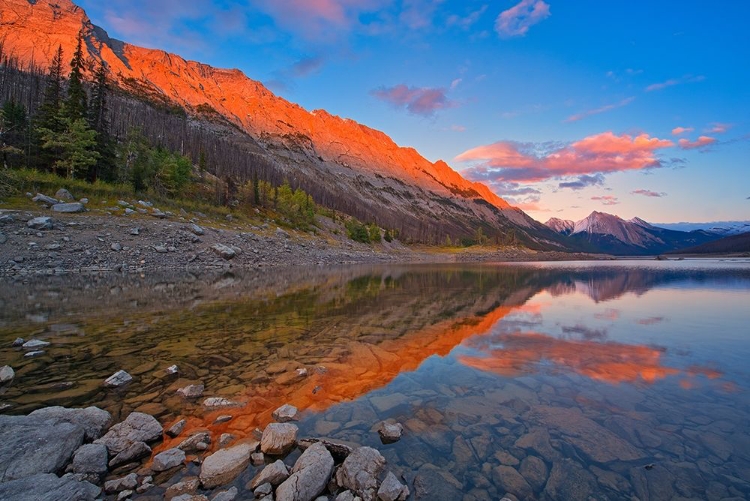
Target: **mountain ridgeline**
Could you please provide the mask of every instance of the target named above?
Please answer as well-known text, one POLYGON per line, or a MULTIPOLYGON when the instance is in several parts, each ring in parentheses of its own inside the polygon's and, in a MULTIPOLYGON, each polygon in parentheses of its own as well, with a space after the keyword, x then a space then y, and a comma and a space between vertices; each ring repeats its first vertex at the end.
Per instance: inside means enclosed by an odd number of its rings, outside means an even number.
POLYGON ((586 248, 592 252, 600 252, 622 256, 654 255, 700 245, 717 240, 723 235, 702 230, 697 230, 688 232, 671 230, 655 226, 639 218, 625 220, 615 215, 594 211, 588 217, 576 222, 552 218, 545 223, 551 229, 571 240, 573 245, 586 248))
POLYGON ((121 142, 135 126, 154 144, 188 156, 197 164, 202 156, 207 170, 221 178, 241 183, 257 178, 278 186, 287 180, 293 188, 301 187, 320 205, 396 231, 404 241, 435 243, 480 237, 492 243, 525 245, 537 249, 564 250, 571 247, 565 239, 491 192, 487 186, 466 180, 443 161, 431 163, 412 148, 399 147, 387 135, 350 120, 331 115, 324 110, 308 111, 273 94, 260 83, 252 80, 238 70, 218 69, 162 51, 138 47, 110 38, 104 30, 92 24, 83 10, 69 1, 39 2, 27 0, 4 0, 0 6, 0 38, 3 59, 0 69, 0 99, 21 102, 31 114, 40 104, 47 79, 46 70, 60 46, 67 61, 74 52, 79 34, 83 36, 84 78, 91 82, 96 68, 102 65, 113 88, 108 111, 113 136, 121 142))

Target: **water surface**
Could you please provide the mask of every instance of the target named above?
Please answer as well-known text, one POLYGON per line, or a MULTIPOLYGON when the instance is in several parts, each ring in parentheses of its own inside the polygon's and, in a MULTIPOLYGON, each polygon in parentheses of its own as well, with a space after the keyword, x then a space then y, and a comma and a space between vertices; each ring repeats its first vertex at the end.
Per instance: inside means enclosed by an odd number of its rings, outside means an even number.
MULTIPOLYGON (((164 425, 187 416, 190 430, 209 429, 215 440, 224 432, 247 438, 270 421, 271 410, 288 401, 303 410, 301 436, 322 436, 380 448, 393 471, 408 481, 413 493, 434 498, 424 488, 438 488, 443 499, 498 499, 509 492, 522 499, 714 499, 750 497, 750 261, 687 261, 364 267, 329 270, 296 270, 271 276, 253 272, 217 275, 53 277, 3 282, 0 292, 0 364, 16 368, 16 379, 0 398, 5 412, 24 413, 44 405, 102 406, 121 419, 135 409, 156 415, 164 425), (244 406, 214 410, 177 396, 175 390, 192 382, 206 385, 205 396, 224 396, 244 406), (395 444, 382 445, 375 430, 380 420, 396 420, 405 426, 404 438, 395 444), (17 336, 50 341, 43 355, 31 359, 9 345, 17 336), (120 368, 129 371, 136 381, 119 391, 102 388, 102 380, 120 368), (220 413, 234 416, 228 423, 213 424, 220 413), (176 363, 180 375, 168 375, 164 369, 176 363)), ((251 467, 235 483, 242 491, 256 469, 251 467)))

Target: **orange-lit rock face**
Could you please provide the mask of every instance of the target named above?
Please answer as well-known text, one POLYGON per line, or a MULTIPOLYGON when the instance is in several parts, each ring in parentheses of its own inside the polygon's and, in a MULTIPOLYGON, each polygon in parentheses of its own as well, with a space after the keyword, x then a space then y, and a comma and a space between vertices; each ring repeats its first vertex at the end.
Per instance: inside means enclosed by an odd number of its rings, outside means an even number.
MULTIPOLYGON (((156 93, 191 110, 206 104, 262 142, 282 142, 288 137, 304 138, 312 156, 359 170, 395 178, 446 196, 453 196, 453 192, 464 193, 467 198, 481 197, 498 208, 509 209, 509 205, 482 184, 468 181, 442 161, 431 163, 413 149, 399 147, 385 134, 348 119, 343 119, 321 110, 310 112, 273 94, 260 83, 249 79, 241 71, 218 69, 158 50, 147 49, 110 39, 103 30, 94 27, 83 10, 67 0, 31 3, 27 0, 3 0, 0 10, 0 40, 4 40, 4 52, 19 59, 24 65, 33 64, 47 69, 58 45, 62 45, 66 65, 74 51, 77 35, 83 28, 87 60, 105 60, 112 78, 127 88, 134 85, 156 93)), ((506 215, 520 224, 528 225, 518 211, 508 210, 506 215)))

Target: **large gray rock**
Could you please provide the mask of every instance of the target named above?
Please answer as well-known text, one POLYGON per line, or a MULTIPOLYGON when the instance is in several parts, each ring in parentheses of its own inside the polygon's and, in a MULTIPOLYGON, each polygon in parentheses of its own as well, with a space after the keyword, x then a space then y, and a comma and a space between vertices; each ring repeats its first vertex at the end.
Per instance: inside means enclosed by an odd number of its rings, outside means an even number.
POLYGON ((174 468, 183 464, 186 458, 185 452, 182 449, 174 448, 162 452, 156 455, 153 460, 152 469, 157 472, 165 471, 174 468))
POLYGON ((60 471, 70 460, 73 454, 83 443, 85 433, 83 427, 67 422, 49 423, 24 416, 0 416, 0 483, 31 476, 40 473, 54 473, 60 471))
POLYGON ((374 501, 378 487, 378 479, 384 468, 386 461, 379 451, 370 447, 361 447, 354 450, 346 459, 336 473, 336 481, 339 486, 346 488, 354 492, 365 501, 374 501))
POLYGON ((298 426, 288 423, 271 423, 264 429, 261 440, 261 451, 266 454, 275 455, 282 455, 290 451, 294 446, 296 442, 298 430, 298 426))
POLYGON ((39 409, 29 414, 29 418, 44 422, 48 424, 55 424, 65 422, 80 426, 85 431, 85 440, 94 440, 100 438, 110 425, 112 420, 111 415, 108 411, 92 406, 85 408, 74 409, 56 406, 39 409))
POLYGON ((77 480, 73 475, 67 475, 60 478, 53 474, 39 474, 11 481, 0 483, 0 499, 6 500, 23 501, 94 501, 101 492, 100 488, 88 482, 77 480))
POLYGON ((10 382, 14 379, 15 373, 13 369, 7 365, 0 368, 0 386, 10 382))
POLYGON ((322 443, 316 443, 307 449, 296 462, 292 470, 292 475, 276 489, 276 501, 309 501, 322 493, 329 481, 334 467, 334 460, 330 453, 322 443))
POLYGON ((137 442, 152 442, 162 437, 162 427, 156 419, 152 416, 138 412, 133 412, 122 422, 115 425, 102 437, 94 442, 104 444, 108 449, 111 455, 116 455, 125 450, 137 442))
POLYGON ((377 496, 379 501, 404 501, 408 497, 410 492, 407 486, 403 485, 390 470, 378 489, 377 496))
POLYGON ((251 481, 250 486, 252 490, 254 490, 264 483, 268 483, 274 486, 281 484, 283 482, 289 477, 290 473, 286 465, 280 460, 278 460, 268 465, 255 476, 251 481))
POLYGON ((53 229, 53 223, 51 217, 37 217, 32 219, 27 222, 27 227, 38 230, 49 230, 53 229))
POLYGON ((85 444, 76 451, 73 457, 73 472, 85 474, 102 474, 107 472, 107 468, 108 454, 106 446, 99 444, 85 444))
POLYGON ((86 210, 84 205, 79 202, 73 202, 69 203, 59 203, 52 206, 52 211, 60 213, 78 213, 83 212, 86 210))
POLYGON ((204 487, 208 489, 228 483, 243 471, 248 465, 250 461, 250 454, 255 451, 250 444, 245 443, 229 448, 220 450, 205 458, 202 464, 199 477, 204 487))

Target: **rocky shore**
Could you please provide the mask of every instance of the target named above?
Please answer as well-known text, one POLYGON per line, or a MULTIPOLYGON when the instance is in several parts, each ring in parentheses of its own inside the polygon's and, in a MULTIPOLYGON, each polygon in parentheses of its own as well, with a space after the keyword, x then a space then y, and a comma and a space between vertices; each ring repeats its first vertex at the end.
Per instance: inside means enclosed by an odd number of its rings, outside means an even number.
POLYGON ((14 275, 109 271, 138 272, 153 270, 188 270, 234 268, 264 268, 284 266, 326 266, 344 264, 391 262, 520 261, 590 259, 589 255, 574 255, 562 252, 537 252, 515 248, 492 250, 485 248, 468 249, 450 253, 406 246, 396 240, 371 245, 354 242, 348 238, 346 229, 341 222, 318 216, 317 227, 313 233, 282 228, 268 220, 240 220, 229 215, 222 219, 197 212, 169 211, 146 200, 101 200, 97 208, 88 209, 88 199, 77 200, 66 190, 59 190, 54 197, 39 193, 26 195, 36 204, 33 209, 21 210, 0 209, 0 274, 14 275))
MULTIPOLYGON (((111 413, 96 407, 77 409, 51 407, 40 409, 25 416, 0 416, 0 499, 85 501, 97 499, 122 500, 132 498, 183 501, 229 501, 252 497, 266 501, 356 501, 404 501, 409 495, 410 489, 387 468, 386 460, 377 449, 319 439, 298 439, 297 408, 285 404, 274 413, 275 421, 254 436, 239 439, 228 433, 215 438, 205 431, 184 432, 185 419, 173 423, 165 430, 153 416, 139 412, 130 413, 122 423, 112 425, 111 413), (154 453, 165 436, 181 439, 178 446, 154 453)), ((381 423, 380 432, 383 443, 398 441, 403 428, 397 424, 381 423)))

